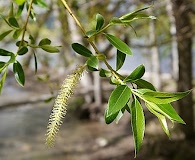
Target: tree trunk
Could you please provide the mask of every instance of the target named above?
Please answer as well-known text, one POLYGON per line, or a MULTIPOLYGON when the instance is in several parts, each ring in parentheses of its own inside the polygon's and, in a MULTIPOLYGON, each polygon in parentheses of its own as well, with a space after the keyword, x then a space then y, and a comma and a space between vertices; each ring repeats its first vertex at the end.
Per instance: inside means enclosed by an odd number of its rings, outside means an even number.
MULTIPOLYGON (((179 72, 178 87, 178 91, 184 91, 192 89, 192 26, 190 20, 189 12, 188 10, 188 6, 190 6, 190 1, 186 0, 176 0, 172 1, 173 5, 174 9, 173 7, 176 22, 177 40, 178 45, 179 63, 179 72)), ((189 139, 194 138, 194 117, 192 93, 185 98, 179 101, 178 105, 180 114, 186 123, 186 125, 182 125, 181 128, 184 133, 186 137, 186 139, 189 139)))

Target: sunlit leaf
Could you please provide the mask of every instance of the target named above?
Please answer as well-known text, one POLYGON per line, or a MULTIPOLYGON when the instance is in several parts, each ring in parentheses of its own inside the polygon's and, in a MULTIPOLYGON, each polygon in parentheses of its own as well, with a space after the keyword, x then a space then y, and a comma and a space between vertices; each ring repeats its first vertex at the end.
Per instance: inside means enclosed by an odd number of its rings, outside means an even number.
POLYGON ((60 51, 56 46, 46 45, 41 45, 40 47, 45 51, 51 53, 56 53, 60 51))
POLYGON ((24 8, 25 3, 24 3, 20 5, 19 4, 18 9, 16 15, 16 17, 20 17, 22 12, 24 8))
POLYGON ((98 59, 94 56, 92 56, 88 58, 87 62, 86 62, 88 66, 93 68, 97 70, 98 68, 98 59))
POLYGON ((161 125, 164 131, 167 135, 169 137, 170 137, 170 133, 168 127, 165 116, 162 114, 160 114, 162 113, 155 110, 154 109, 151 105, 150 103, 146 103, 146 105, 149 111, 155 115, 156 117, 157 115, 157 119, 158 118, 161 125))
POLYGON ((81 55, 86 57, 90 57, 92 54, 92 52, 84 46, 78 43, 73 43, 72 46, 73 50, 77 53, 81 55))
POLYGON ((142 143, 144 135, 145 129, 145 119, 143 110, 141 105, 137 99, 136 100, 136 96, 133 101, 130 110, 131 108, 131 121, 133 134, 134 138, 135 148, 135 157, 138 152, 142 143))
POLYGON ((124 82, 132 82, 139 79, 143 76, 145 72, 145 68, 144 65, 141 65, 139 66, 128 76, 124 79, 124 82))
POLYGON ((96 25, 96 29, 97 31, 101 30, 104 24, 104 18, 101 14, 97 14, 96 17, 97 24, 96 25))
POLYGON ((114 90, 111 94, 108 101, 108 116, 109 116, 117 112, 123 108, 125 106, 129 99, 131 94, 131 92, 130 88, 126 85, 120 85, 115 89, 114 90))
POLYGON ((14 0, 18 5, 22 5, 26 0, 14 0))
POLYGON ((119 38, 109 34, 105 34, 106 36, 106 37, 110 43, 120 51, 123 53, 130 55, 132 55, 132 53, 128 45, 121 40, 119 38))
POLYGON ((126 54, 125 54, 122 52, 118 50, 117 51, 117 56, 116 61, 117 59, 116 66, 116 70, 118 70, 122 67, 124 63, 126 58, 126 54))
POLYGON ((23 86, 24 86, 25 82, 25 77, 23 69, 21 65, 17 60, 13 65, 13 70, 15 77, 15 78, 20 85, 23 86))

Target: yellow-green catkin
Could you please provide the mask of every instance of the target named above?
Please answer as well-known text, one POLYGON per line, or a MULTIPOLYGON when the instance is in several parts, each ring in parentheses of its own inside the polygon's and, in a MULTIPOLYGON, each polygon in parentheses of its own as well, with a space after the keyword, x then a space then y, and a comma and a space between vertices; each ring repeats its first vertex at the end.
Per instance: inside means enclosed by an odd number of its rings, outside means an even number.
POLYGON ((60 127, 63 122, 63 118, 65 117, 67 110, 66 106, 67 108, 68 101, 71 96, 73 93, 73 91, 83 73, 85 69, 85 66, 78 66, 76 70, 71 74, 67 76, 67 77, 63 82, 60 90, 55 100, 53 108, 51 113, 50 116, 47 129, 46 138, 46 143, 48 146, 52 146, 54 142, 56 135, 58 132, 60 127))

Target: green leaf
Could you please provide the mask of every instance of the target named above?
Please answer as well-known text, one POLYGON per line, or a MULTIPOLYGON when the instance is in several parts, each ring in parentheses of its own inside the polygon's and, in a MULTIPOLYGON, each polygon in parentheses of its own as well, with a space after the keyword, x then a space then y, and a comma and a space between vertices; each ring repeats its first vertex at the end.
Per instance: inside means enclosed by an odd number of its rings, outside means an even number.
POLYGON ((105 21, 103 16, 101 14, 97 14, 96 17, 97 24, 96 25, 96 29, 97 31, 101 30, 104 24, 104 20, 105 21))
POLYGON ((119 38, 109 34, 105 34, 106 36, 106 37, 110 43, 120 51, 123 53, 130 55, 132 55, 132 53, 128 45, 121 40, 119 38))
POLYGON ((8 18, 8 21, 11 27, 18 29, 20 28, 18 23, 15 17, 12 17, 8 18))
POLYGON ((132 18, 133 18, 135 14, 148 9, 151 7, 149 6, 147 7, 145 7, 134 11, 126 14, 120 17, 119 19, 122 20, 132 20, 132 18))
POLYGON ((36 41, 35 40, 33 36, 31 35, 29 35, 29 39, 31 40, 31 44, 35 44, 36 41))
POLYGON ((59 50, 56 46, 46 45, 41 45, 40 47, 45 51, 51 53, 55 53, 59 52, 59 50))
POLYGON ((0 82, 0 94, 1 96, 3 86, 6 79, 7 72, 7 68, 5 72, 4 72, 0 82))
POLYGON ((88 58, 87 62, 86 62, 88 66, 93 68, 97 70, 98 68, 98 61, 97 57, 93 56, 92 56, 88 58))
POLYGON ((18 5, 22 5, 26 0, 14 0, 18 5))
POLYGON ((116 69, 117 71, 122 67, 124 63, 126 58, 126 54, 125 54, 122 52, 118 50, 117 51, 117 56, 116 61, 117 59, 116 65, 116 69))
POLYGON ((19 49, 18 54, 19 55, 23 55, 27 53, 28 52, 28 48, 25 46, 23 46, 19 49))
POLYGON ((124 82, 133 82, 139 79, 143 76, 145 72, 145 68, 144 65, 141 65, 139 66, 128 76, 124 79, 124 82))
POLYGON ((0 33, 0 42, 2 40, 14 30, 9 30, 5 32, 4 31, 1 35, 0 33))
POLYGON ((51 44, 51 40, 47 38, 45 38, 41 40, 40 41, 38 45, 41 46, 46 45, 50 45, 51 44))
POLYGON ((13 2, 10 7, 9 16, 9 17, 13 17, 14 15, 14 9, 13 2))
POLYGON ((151 103, 146 103, 146 105, 149 111, 155 115, 156 117, 157 115, 157 119, 158 118, 161 125, 164 131, 167 135, 169 137, 170 137, 170 133, 168 127, 165 116, 157 111, 153 109, 153 107, 149 104, 151 103))
POLYGON ((17 60, 13 65, 13 71, 15 75, 15 78, 20 85, 23 86, 24 86, 25 82, 25 77, 23 69, 21 65, 17 60))
POLYGON ((134 82, 138 87, 139 88, 144 88, 149 89, 155 91, 156 91, 155 87, 149 82, 145 80, 141 79, 139 79, 134 82))
POLYGON ((137 99, 136 100, 136 96, 135 99, 133 101, 130 110, 131 108, 131 121, 133 134, 134 138, 135 148, 135 157, 138 152, 142 143, 144 135, 145 129, 145 119, 143 110, 141 105, 137 99))
POLYGON ((185 123, 182 119, 177 113, 174 108, 173 108, 171 104, 156 104, 149 102, 146 103, 154 110, 159 113, 160 113, 172 121, 175 121, 182 124, 186 124, 185 123))
POLYGON ((42 7, 43 8, 48 8, 48 6, 45 2, 44 0, 36 0, 38 6, 42 7))
POLYGON ((91 37, 97 33, 97 31, 95 30, 89 30, 91 31, 87 31, 86 34, 88 37, 91 37))
POLYGON ((124 24, 118 17, 114 17, 110 20, 110 24, 124 24))
POLYGON ((24 3, 20 5, 19 4, 18 9, 16 15, 16 17, 20 17, 22 12, 24 8, 25 3, 24 3))
POLYGON ((109 116, 119 111, 125 106, 129 99, 131 94, 131 92, 130 88, 126 85, 120 85, 115 89, 114 90, 111 94, 108 101, 108 116, 109 116))
POLYGON ((22 29, 18 29, 14 31, 16 32, 13 33, 13 37, 14 39, 18 39, 18 38, 21 34, 22 33, 22 29))
POLYGON ((119 112, 119 111, 113 114, 109 115, 108 114, 108 109, 106 109, 105 112, 104 117, 106 124, 109 124, 113 122, 116 118, 119 112))
POLYGON ((106 70, 101 68, 99 74, 101 77, 111 77, 111 75, 112 75, 110 71, 106 70))
POLYGON ((0 48, 0 56, 10 56, 12 53, 11 52, 0 48))
MULTIPOLYGON (((158 104, 165 104, 170 103, 174 101, 176 101, 186 96, 190 93, 190 91, 182 92, 170 93, 164 92, 160 92, 154 91, 147 89, 142 96, 144 99, 150 102, 152 102, 158 104)), ((139 91, 143 90, 144 89, 139 89, 139 91)))
POLYGON ((17 47, 21 46, 19 45, 23 46, 27 46, 28 45, 28 41, 22 41, 22 45, 21 42, 21 41, 17 41, 16 44, 17 47))
POLYGON ((72 46, 73 50, 77 53, 81 55, 86 57, 90 57, 92 54, 92 52, 84 46, 78 43, 73 43, 72 46))

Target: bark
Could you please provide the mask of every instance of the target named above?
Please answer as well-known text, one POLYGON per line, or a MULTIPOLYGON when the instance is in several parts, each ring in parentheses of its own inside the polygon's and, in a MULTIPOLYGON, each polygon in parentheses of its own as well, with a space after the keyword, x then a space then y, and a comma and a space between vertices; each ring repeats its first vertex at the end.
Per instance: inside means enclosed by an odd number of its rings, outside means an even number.
MULTIPOLYGON (((178 91, 184 91, 192 89, 192 37, 185 35, 191 35, 192 30, 192 26, 190 20, 189 11, 187 6, 191 5, 190 4, 188 0, 176 0, 172 1, 174 9, 174 13, 176 21, 177 41, 178 45, 179 63, 179 72, 178 87, 178 91)), ((192 93, 185 98, 179 101, 178 105, 180 114, 186 123, 186 126, 182 125, 181 128, 184 133, 186 137, 186 139, 189 139, 194 138, 194 117, 192 93)))

